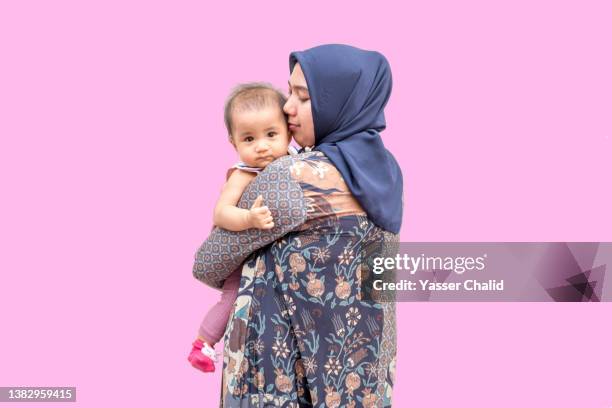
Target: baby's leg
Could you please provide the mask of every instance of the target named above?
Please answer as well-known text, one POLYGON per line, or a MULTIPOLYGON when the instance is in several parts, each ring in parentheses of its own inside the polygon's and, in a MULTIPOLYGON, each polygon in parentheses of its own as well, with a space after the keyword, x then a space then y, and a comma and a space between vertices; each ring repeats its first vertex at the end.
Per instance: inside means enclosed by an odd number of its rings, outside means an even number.
POLYGON ((238 268, 226 279, 222 288, 221 300, 215 304, 208 312, 201 324, 199 331, 200 337, 211 346, 220 341, 223 335, 239 289, 241 274, 241 268, 238 268))

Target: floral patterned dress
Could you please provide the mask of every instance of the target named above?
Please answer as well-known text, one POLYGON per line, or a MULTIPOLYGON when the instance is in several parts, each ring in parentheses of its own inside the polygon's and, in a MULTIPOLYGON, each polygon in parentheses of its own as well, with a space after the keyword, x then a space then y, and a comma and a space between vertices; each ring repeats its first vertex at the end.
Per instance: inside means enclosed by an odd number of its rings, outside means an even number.
POLYGON ((362 259, 364 248, 376 243, 397 242, 397 235, 381 230, 370 221, 350 192, 334 165, 319 151, 281 158, 270 165, 249 185, 238 206, 247 209, 259 194, 274 216, 276 227, 269 231, 251 230, 236 232, 215 229, 198 251, 194 268, 194 277, 217 289, 235 268, 243 264, 240 289, 225 334, 221 407, 391 407, 396 350, 395 303, 374 300, 364 292, 362 259))

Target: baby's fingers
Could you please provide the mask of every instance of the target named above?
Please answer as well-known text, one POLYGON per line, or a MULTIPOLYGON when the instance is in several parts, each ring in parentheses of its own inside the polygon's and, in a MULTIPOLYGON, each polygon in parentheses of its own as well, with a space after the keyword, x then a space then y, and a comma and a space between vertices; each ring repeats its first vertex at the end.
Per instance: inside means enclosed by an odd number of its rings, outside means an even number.
POLYGON ((263 196, 259 195, 256 199, 251 208, 261 208, 261 206, 263 202, 263 196))
POLYGON ((255 208, 251 210, 251 211, 259 217, 268 217, 273 214, 268 209, 267 207, 262 207, 260 208, 255 208))
POLYGON ((268 230, 273 228, 274 227, 274 223, 271 221, 269 222, 264 224, 262 228, 263 229, 268 230))
POLYGON ((255 208, 251 211, 253 211, 258 214, 270 214, 270 209, 269 211, 268 207, 264 206, 264 207, 255 208))

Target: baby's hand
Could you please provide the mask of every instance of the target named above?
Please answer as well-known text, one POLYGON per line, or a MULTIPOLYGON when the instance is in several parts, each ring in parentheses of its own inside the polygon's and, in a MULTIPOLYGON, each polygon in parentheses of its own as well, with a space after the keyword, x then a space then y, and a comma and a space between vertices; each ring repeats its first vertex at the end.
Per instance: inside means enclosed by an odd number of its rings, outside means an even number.
POLYGON ((267 206, 262 206, 263 202, 263 198, 260 194, 255 201, 248 214, 249 222, 252 228, 262 229, 265 230, 274 228, 273 218, 270 211, 267 206))

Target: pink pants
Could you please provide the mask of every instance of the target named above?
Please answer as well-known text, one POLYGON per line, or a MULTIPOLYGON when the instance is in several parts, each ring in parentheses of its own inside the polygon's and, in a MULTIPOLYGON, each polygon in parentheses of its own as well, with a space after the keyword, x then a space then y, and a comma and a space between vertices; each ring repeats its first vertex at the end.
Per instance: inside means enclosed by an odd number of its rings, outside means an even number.
POLYGON ((212 344, 219 342, 223 335, 235 302, 239 288, 242 268, 238 268, 226 279, 222 287, 221 299, 209 310, 202 322, 199 331, 199 335, 212 344))

